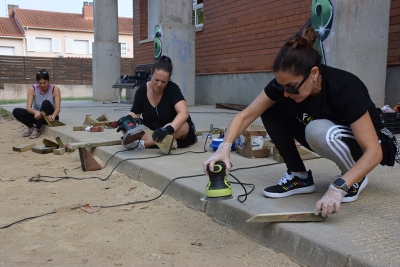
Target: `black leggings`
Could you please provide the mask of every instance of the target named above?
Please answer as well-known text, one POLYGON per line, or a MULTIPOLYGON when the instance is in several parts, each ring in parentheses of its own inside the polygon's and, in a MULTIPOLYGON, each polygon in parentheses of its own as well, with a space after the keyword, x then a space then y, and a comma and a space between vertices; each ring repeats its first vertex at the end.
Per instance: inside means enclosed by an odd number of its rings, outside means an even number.
MULTIPOLYGON (((299 172, 306 171, 306 169, 295 144, 295 139, 306 148, 313 151, 306 140, 306 133, 305 135, 306 126, 295 117, 293 113, 291 113, 285 105, 282 100, 279 100, 261 115, 262 121, 271 139, 274 143, 280 154, 284 159, 286 166, 289 171, 299 172)), ((356 162, 362 155, 362 151, 358 144, 354 138, 342 138, 342 141, 348 145, 351 151, 351 154, 356 162)), ((341 125, 338 123, 333 122, 335 125, 341 125)))
MULTIPOLYGON (((38 129, 39 131, 42 126, 43 125, 47 124, 47 123, 44 118, 37 120, 34 118, 34 114, 32 114, 28 113, 26 109, 20 108, 15 108, 12 113, 15 118, 29 128, 36 126, 37 131, 38 129)), ((54 106, 49 102, 51 101, 45 100, 42 104, 40 111, 44 111, 47 115, 49 115, 53 114, 54 110, 54 106)), ((59 121, 59 116, 57 115, 55 119, 59 121)))

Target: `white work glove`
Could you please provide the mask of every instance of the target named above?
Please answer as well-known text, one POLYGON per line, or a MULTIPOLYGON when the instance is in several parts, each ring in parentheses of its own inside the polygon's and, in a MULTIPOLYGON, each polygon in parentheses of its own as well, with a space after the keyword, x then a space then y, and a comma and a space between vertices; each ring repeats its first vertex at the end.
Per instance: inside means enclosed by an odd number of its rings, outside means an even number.
POLYGON ((327 191, 321 199, 317 202, 316 203, 314 214, 317 215, 321 212, 321 216, 325 217, 328 215, 332 215, 334 213, 338 213, 340 209, 341 202, 343 198, 347 193, 347 192, 341 189, 337 188, 332 184, 331 184, 328 189, 327 191))
POLYGON ((219 161, 223 161, 225 163, 226 167, 226 175, 228 175, 231 167, 230 158, 230 153, 232 145, 232 143, 223 142, 219 144, 218 148, 212 156, 203 163, 203 168, 204 172, 208 175, 208 173, 206 169, 208 164, 210 164, 209 169, 212 170, 214 169, 214 164, 219 161))

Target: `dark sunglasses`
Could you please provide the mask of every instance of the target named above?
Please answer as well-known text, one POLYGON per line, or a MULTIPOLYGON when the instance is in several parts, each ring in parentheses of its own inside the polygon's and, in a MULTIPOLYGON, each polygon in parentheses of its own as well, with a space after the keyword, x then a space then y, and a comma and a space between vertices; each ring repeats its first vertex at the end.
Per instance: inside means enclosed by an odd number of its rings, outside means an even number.
POLYGON ((272 86, 280 90, 289 92, 290 93, 295 94, 299 94, 298 90, 306 80, 310 74, 311 70, 311 68, 304 77, 302 81, 300 82, 298 86, 294 87, 290 87, 286 86, 286 87, 278 83, 276 79, 274 78, 272 82, 272 86))
POLYGON ((42 74, 46 75, 48 73, 45 71, 39 71, 35 73, 38 75, 42 74))

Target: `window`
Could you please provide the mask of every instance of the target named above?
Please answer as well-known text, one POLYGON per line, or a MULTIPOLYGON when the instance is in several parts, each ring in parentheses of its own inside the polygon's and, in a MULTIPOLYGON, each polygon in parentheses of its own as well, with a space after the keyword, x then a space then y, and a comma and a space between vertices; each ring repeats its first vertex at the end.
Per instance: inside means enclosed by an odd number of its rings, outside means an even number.
POLYGON ((127 44, 126 42, 122 42, 120 43, 121 47, 121 56, 126 56, 127 54, 127 44))
POLYGON ((60 38, 50 38, 36 37, 28 36, 27 39, 27 51, 40 52, 61 52, 61 42, 60 38))
POLYGON ((66 53, 73 54, 92 54, 92 45, 93 41, 91 40, 81 40, 69 39, 65 39, 65 45, 66 53))
POLYGON ((10 47, 0 46, 0 55, 4 55, 13 56, 15 55, 15 51, 14 47, 10 47))
POLYGON ((193 23, 196 27, 203 26, 203 0, 193 0, 193 10, 192 15, 193 23))
POLYGON ((148 0, 148 38, 154 38, 154 29, 157 24, 158 26, 158 0, 148 0))

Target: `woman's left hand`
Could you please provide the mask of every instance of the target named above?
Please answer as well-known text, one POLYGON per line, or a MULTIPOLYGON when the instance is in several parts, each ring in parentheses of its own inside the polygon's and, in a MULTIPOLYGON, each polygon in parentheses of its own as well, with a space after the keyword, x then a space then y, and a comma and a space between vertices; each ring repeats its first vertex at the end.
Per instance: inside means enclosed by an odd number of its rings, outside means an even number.
POLYGON ((53 122, 55 118, 55 116, 51 115, 49 115, 48 118, 50 122, 53 122))
POLYGON ((340 209, 341 202, 343 198, 347 193, 347 192, 341 189, 337 188, 331 184, 329 188, 322 198, 316 203, 314 214, 318 215, 320 212, 323 217, 325 217, 334 213, 338 213, 340 209))

